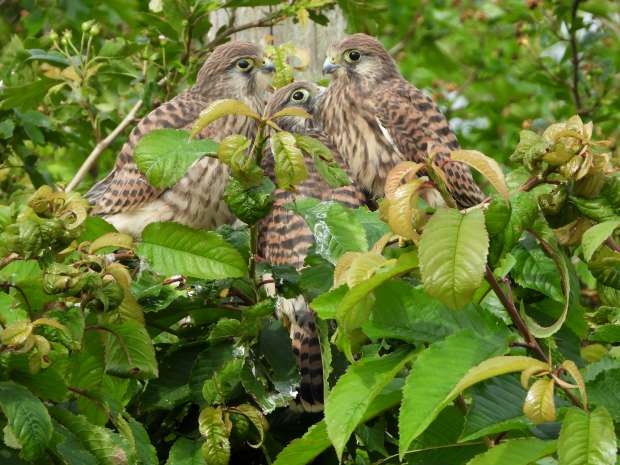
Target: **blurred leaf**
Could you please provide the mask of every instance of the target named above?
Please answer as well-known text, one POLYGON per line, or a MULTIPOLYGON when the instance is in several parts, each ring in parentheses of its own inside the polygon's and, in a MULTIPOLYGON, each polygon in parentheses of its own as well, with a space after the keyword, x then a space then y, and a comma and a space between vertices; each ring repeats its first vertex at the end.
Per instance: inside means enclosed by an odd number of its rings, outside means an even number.
POLYGON ((166 465, 208 465, 201 449, 202 443, 198 441, 192 440, 182 437, 178 438, 170 450, 166 465))
POLYGON ((207 465, 228 465, 230 458, 230 445, 228 437, 229 433, 224 422, 221 409, 210 407, 205 407, 201 412, 199 418, 199 429, 201 434, 204 438, 204 442, 202 446, 202 453, 207 465))

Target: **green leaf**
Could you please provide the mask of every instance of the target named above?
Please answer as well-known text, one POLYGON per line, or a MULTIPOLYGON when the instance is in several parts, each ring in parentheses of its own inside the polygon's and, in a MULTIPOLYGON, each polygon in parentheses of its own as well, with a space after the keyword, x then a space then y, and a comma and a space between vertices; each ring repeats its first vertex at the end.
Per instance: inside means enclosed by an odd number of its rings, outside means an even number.
POLYGON ((273 199, 271 194, 275 187, 272 181, 268 178, 262 177, 259 186, 245 187, 242 182, 234 178, 229 181, 224 193, 224 199, 230 210, 238 219, 249 225, 253 225, 269 213, 273 204, 273 199))
POLYGON ((126 439, 121 435, 106 428, 89 423, 85 417, 80 415, 75 415, 68 411, 55 406, 51 411, 53 417, 75 435, 91 454, 95 456, 99 465, 132 465, 136 463, 135 454, 126 439))
POLYGON ((116 228, 102 218, 97 216, 89 216, 84 223, 84 230, 76 241, 79 243, 86 241, 91 241, 91 242, 107 233, 116 232, 116 228))
POLYGON ((120 324, 102 326, 107 333, 105 349, 105 371, 109 374, 120 377, 134 377, 140 379, 156 378, 158 374, 157 362, 155 357, 155 353, 151 338, 145 328, 139 323, 133 320, 127 320, 120 324))
POLYGON ((553 379, 547 378, 542 378, 534 382, 528 391, 523 407, 523 412, 530 420, 536 424, 547 422, 553 422, 556 418, 556 412, 554 396, 554 389, 555 383, 553 379))
POLYGON ((202 111, 199 117, 194 124, 191 133, 193 137, 200 133, 200 132, 214 121, 225 116, 232 115, 244 116, 258 120, 260 120, 260 116, 242 101, 230 99, 221 99, 210 104, 206 109, 202 111))
POLYGON ((298 199, 290 206, 286 206, 304 218, 315 238, 316 252, 334 265, 338 258, 347 252, 368 252, 369 246, 366 231, 364 227, 353 210, 335 202, 319 202, 314 199, 298 199))
POLYGON ((11 109, 26 110, 39 106, 52 86, 59 82, 48 78, 43 78, 21 85, 3 89, 3 95, 8 96, 0 101, 0 110, 7 110, 11 109))
POLYGON ((333 188, 349 185, 351 182, 347 174, 333 159, 331 151, 321 142, 317 139, 305 135, 295 134, 296 144, 302 151, 310 155, 313 159, 317 171, 322 178, 333 188))
POLYGON ((53 422, 54 428, 54 436, 53 440, 56 444, 55 448, 57 452, 68 465, 97 465, 97 461, 94 455, 87 449, 85 445, 81 443, 75 435, 66 428, 54 420, 53 422))
MULTIPOLYGON (((336 311, 336 319, 339 325, 339 329, 343 331, 346 335, 350 335, 364 325, 369 317, 372 306, 372 302, 368 295, 379 286, 388 280, 400 275, 408 272, 417 267, 418 263, 416 252, 411 252, 402 255, 395 264, 385 269, 381 269, 375 273, 372 277, 350 289, 341 300, 336 311)), ((351 349, 347 346, 344 353, 352 360, 352 354, 346 352, 351 349)))
POLYGON ((242 256, 219 235, 210 231, 200 231, 175 223, 151 223, 145 229, 142 236, 142 241, 137 248, 138 254, 148 259, 155 270, 163 274, 172 275, 178 274, 205 279, 221 279, 229 277, 242 277, 246 272, 246 264, 242 256))
POLYGON ((484 216, 481 210, 475 209, 463 214, 457 210, 444 208, 437 211, 425 227, 419 244, 420 268, 425 289, 430 295, 439 299, 452 308, 457 309, 462 307, 471 300, 472 295, 481 284, 483 279, 489 242, 484 222, 484 216))
POLYGON ((259 442, 256 444, 249 444, 254 448, 260 448, 264 441, 266 431, 269 425, 267 421, 260 411, 250 404, 242 404, 235 407, 230 407, 227 411, 237 413, 246 417, 252 424, 259 434, 259 442))
POLYGON ((497 445, 486 452, 477 456, 466 464, 469 465, 494 465, 498 464, 505 465, 528 465, 555 452, 558 446, 556 441, 545 441, 535 438, 510 439, 497 445))
POLYGON ((149 436, 144 426, 133 418, 129 418, 127 422, 131 431, 133 439, 133 446, 135 449, 140 465, 158 465, 159 463, 155 447, 151 443, 149 436))
POLYGON ((341 458, 347 441, 355 429, 361 422, 371 402, 408 362, 414 357, 415 353, 402 350, 380 358, 366 358, 352 364, 331 391, 325 405, 325 421, 327 425, 327 432, 339 458, 341 458))
POLYGON ((485 436, 515 429, 520 430, 525 430, 534 425, 523 415, 522 407, 526 394, 517 377, 513 375, 504 375, 491 378, 471 388, 472 403, 468 410, 464 427, 459 441, 471 441, 485 436))
POLYGON ((20 456, 27 460, 34 460, 42 457, 52 438, 53 430, 50 416, 44 404, 26 388, 10 381, 0 382, 0 407, 6 418, 11 429, 21 448, 20 456))
POLYGON ((594 253, 602 244, 606 239, 610 237, 616 228, 620 227, 620 220, 613 220, 611 221, 606 221, 590 228, 583 234, 581 242, 584 257, 586 261, 590 261, 594 253))
POLYGON ((142 137, 138 142, 134 150, 134 160, 140 170, 154 187, 162 189, 172 187, 183 177, 194 162, 204 155, 215 156, 218 146, 216 142, 207 139, 197 140, 191 139, 187 131, 170 128, 153 130, 142 137))
POLYGON ((323 319, 335 319, 338 306, 347 292, 348 292, 348 287, 344 284, 337 288, 322 294, 310 302, 310 307, 323 319))
POLYGON ((617 457, 617 443, 612 419, 605 408, 600 407, 590 414, 576 408, 571 408, 565 415, 558 441, 558 447, 559 465, 615 465, 617 457))
POLYGON ((229 433, 224 422, 221 408, 206 407, 201 412, 199 418, 199 430, 204 439, 202 450, 207 465, 228 465, 230 458, 230 450, 229 433))
POLYGON ((541 160, 546 151, 551 145, 545 138, 530 130, 522 130, 519 135, 520 139, 518 144, 510 159, 514 161, 522 161, 529 171, 535 171, 536 163, 541 160))
POLYGON ((528 289, 532 289, 542 293, 558 302, 564 302, 564 297, 562 291, 560 276, 553 260, 547 256, 543 250, 539 248, 534 248, 516 247, 511 253, 516 260, 516 263, 512 269, 511 275, 516 282, 521 286, 528 289))
POLYGON ((620 289, 620 253, 612 252, 607 249, 602 249, 588 265, 589 269, 600 284, 611 287, 615 289, 620 289))
MULTIPOLYGON (((290 442, 279 454, 272 465, 304 465, 309 463, 330 446, 330 440, 327 431, 325 420, 321 421, 311 426, 303 436, 290 442)), ((384 411, 394 407, 400 402, 403 379, 393 379, 370 404, 360 423, 363 423, 375 417, 384 411)))
POLYGON ((407 379, 403 394, 403 401, 399 415, 399 428, 400 434, 399 453, 402 458, 412 441, 424 431, 442 409, 467 387, 490 377, 521 370, 526 366, 537 361, 528 357, 496 357, 486 360, 490 356, 500 353, 505 349, 505 344, 478 337, 470 330, 464 330, 432 345, 418 356, 407 379))
POLYGON ((278 132, 270 137, 271 147, 275 162, 275 174, 278 187, 286 189, 305 180, 308 176, 308 174, 303 156, 301 150, 297 147, 295 137, 290 133, 282 131, 278 132))
POLYGON ((174 444, 170 450, 166 465, 207 465, 206 460, 202 453, 201 447, 203 443, 182 437, 181 436, 174 444))

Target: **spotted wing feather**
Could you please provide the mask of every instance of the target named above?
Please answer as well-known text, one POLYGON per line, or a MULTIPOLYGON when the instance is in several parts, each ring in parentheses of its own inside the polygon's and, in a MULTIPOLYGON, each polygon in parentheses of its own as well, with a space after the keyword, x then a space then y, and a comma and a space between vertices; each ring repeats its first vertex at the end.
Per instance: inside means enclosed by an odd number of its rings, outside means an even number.
POLYGON ((424 163, 430 153, 436 153, 434 161, 445 173, 449 184, 448 187, 460 207, 467 207, 480 203, 485 197, 475 182, 468 167, 462 163, 450 160, 450 152, 459 148, 459 144, 446 119, 432 100, 418 89, 402 78, 387 80, 375 93, 375 115, 386 137, 402 155, 406 159, 424 163))

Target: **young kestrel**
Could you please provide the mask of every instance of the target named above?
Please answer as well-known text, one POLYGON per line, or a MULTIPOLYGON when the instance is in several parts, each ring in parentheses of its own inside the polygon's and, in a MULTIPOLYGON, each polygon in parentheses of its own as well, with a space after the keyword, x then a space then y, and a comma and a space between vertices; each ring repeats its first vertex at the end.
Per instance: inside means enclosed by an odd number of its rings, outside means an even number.
POLYGON ((442 168, 446 175, 449 190, 460 208, 467 207, 480 203, 484 199, 484 195, 474 181, 468 167, 462 163, 450 160, 450 151, 458 149, 459 145, 446 120, 432 100, 402 77, 394 61, 378 40, 365 34, 355 34, 345 38, 329 48, 322 72, 332 75, 332 80, 322 99, 319 113, 326 132, 330 136, 349 165, 356 181, 376 196, 382 196, 385 180, 389 170, 402 161, 425 162, 430 151, 437 153, 433 163, 442 168))
MULTIPOLYGON (((268 96, 267 91, 274 66, 264 59, 261 49, 252 43, 232 42, 217 47, 207 59, 198 74, 196 82, 192 87, 157 108, 142 119, 132 131, 117 158, 114 169, 88 192, 87 197, 93 206, 93 213, 104 217, 120 231, 138 236, 147 224, 158 221, 174 221, 195 228, 213 228, 233 219, 222 197, 228 178, 228 168, 215 158, 205 157, 193 164, 183 178, 173 187, 163 190, 152 187, 133 161, 133 151, 140 138, 154 129, 168 128, 189 129, 202 111, 213 101, 226 98, 240 100, 261 114, 268 96)), ((198 137, 219 140, 230 134, 242 134, 251 138, 256 130, 256 121, 242 116, 227 116, 216 121, 200 133, 198 137)))
MULTIPOLYGON (((294 192, 278 189, 274 193, 274 205, 272 211, 260 224, 259 241, 259 252, 271 265, 291 265, 299 269, 304 266, 304 260, 314 240, 313 235, 303 219, 283 206, 300 197, 311 197, 326 201, 332 200, 340 202, 348 207, 355 208, 365 203, 366 198, 362 189, 355 185, 332 188, 319 175, 311 159, 305 157, 305 161, 309 177, 302 183, 297 185, 294 192)), ((301 374, 301 384, 299 392, 299 399, 305 411, 320 411, 323 406, 323 377, 321 353, 313 314, 302 295, 295 299, 279 299, 278 311, 285 314, 291 324, 290 333, 293 349, 301 374)), ((287 107, 299 107, 314 116, 317 111, 317 103, 322 90, 312 83, 303 81, 288 85, 276 91, 271 97, 266 109, 266 114, 270 115, 287 107)), ((314 137, 330 149, 336 162, 346 170, 346 165, 325 133, 311 125, 312 121, 300 117, 287 117, 277 118, 276 123, 283 129, 290 132, 314 137)), ((266 157, 263 166, 268 175, 274 177, 274 166, 273 157, 266 157)))

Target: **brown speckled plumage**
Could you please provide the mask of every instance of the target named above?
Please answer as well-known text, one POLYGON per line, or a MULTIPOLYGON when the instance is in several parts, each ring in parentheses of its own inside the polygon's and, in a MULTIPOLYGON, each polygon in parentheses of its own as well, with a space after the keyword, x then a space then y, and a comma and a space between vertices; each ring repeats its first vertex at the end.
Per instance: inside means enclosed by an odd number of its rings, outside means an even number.
MULTIPOLYGON (((324 201, 333 200, 340 202, 349 207, 354 208, 364 204, 366 198, 361 188, 353 184, 337 188, 330 187, 318 174, 311 159, 305 158, 309 177, 292 192, 278 189, 274 192, 275 203, 272 212, 260 223, 259 252, 272 265, 291 265, 299 269, 303 267, 305 258, 313 242, 313 235, 303 219, 283 206, 299 197, 313 197, 324 201)), ((289 299, 292 314, 287 314, 291 324, 290 331, 294 354, 301 372, 301 384, 299 392, 299 400, 305 411, 316 411, 322 409, 323 399, 323 378, 321 354, 314 316, 301 295, 296 299, 289 299)), ((296 82, 278 90, 271 97, 266 109, 268 115, 287 107, 297 106, 314 116, 320 91, 316 85, 308 82, 296 82), (292 98, 298 91, 308 96, 303 102, 297 102, 292 98)), ((294 117, 284 117, 275 121, 284 130, 316 138, 329 148, 338 164, 346 169, 346 165, 327 136, 318 128, 311 127, 305 119, 294 117)), ((273 157, 267 156, 263 166, 267 174, 273 177, 274 171, 273 157)))
MULTIPOLYGON (((175 221, 196 228, 211 228, 231 220, 232 216, 221 198, 228 178, 228 168, 214 158, 203 158, 196 162, 176 185, 166 190, 157 189, 150 185, 133 161, 133 151, 140 138, 152 130, 164 128, 189 129, 202 111, 213 101, 224 98, 241 99, 260 114, 265 105, 268 81, 260 67, 263 61, 261 50, 252 43, 233 42, 218 47, 209 57, 199 72, 195 85, 151 112, 136 125, 118 156, 114 169, 91 189, 86 196, 93 205, 93 213, 103 216, 120 230, 137 236, 148 223, 156 221, 175 221), (242 58, 250 58, 255 65, 248 71, 239 70, 234 65, 242 58)), ((206 128, 198 137, 219 140, 227 135, 237 133, 253 137, 257 123, 245 117, 229 116, 218 120, 206 128)))
POLYGON ((330 47, 324 69, 333 75, 332 82, 323 96, 320 107, 320 119, 325 129, 349 165, 356 181, 376 196, 382 196, 386 177, 390 169, 400 162, 406 160, 424 162, 429 155, 429 150, 436 153, 434 163, 443 169, 449 184, 448 188, 460 207, 469 207, 482 201, 484 197, 466 165, 449 159, 450 151, 458 149, 459 145, 445 118, 432 100, 402 77, 390 55, 377 40, 364 34, 353 34, 330 47), (353 51, 359 52, 360 56, 355 62, 349 54, 353 51))

